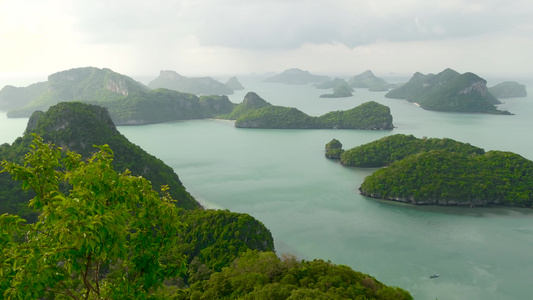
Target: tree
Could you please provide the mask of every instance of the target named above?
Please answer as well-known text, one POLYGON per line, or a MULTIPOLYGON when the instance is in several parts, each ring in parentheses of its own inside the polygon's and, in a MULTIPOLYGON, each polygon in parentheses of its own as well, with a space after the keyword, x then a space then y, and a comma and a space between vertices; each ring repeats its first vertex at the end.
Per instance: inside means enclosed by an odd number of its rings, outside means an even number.
MULTIPOLYGON (((112 165, 113 151, 106 145, 98 146, 99 151, 86 161, 82 161, 79 154, 45 143, 36 135, 30 152, 26 155, 23 166, 2 160, 2 172, 8 172, 16 180, 21 180, 24 189, 33 189, 37 195, 29 201, 29 206, 41 212, 37 221, 31 225, 17 215, 4 214, 0 216, 0 295, 6 298, 26 299, 49 298, 61 295, 74 299, 131 298, 146 298, 149 293, 161 285, 164 279, 178 275, 185 270, 184 260, 174 249, 178 242, 177 237, 183 225, 178 220, 178 209, 169 195, 161 197, 152 188, 151 183, 144 178, 131 176, 128 170, 121 174, 114 171, 112 165)), ((162 187, 163 192, 169 188, 162 187)))

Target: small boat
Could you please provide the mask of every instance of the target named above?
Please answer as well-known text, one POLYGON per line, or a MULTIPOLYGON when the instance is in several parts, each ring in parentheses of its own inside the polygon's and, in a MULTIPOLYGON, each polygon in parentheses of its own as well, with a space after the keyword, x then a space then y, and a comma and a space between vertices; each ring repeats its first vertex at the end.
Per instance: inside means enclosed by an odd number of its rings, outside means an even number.
POLYGON ((437 274, 433 274, 435 275, 430 275, 429 278, 431 279, 435 278, 438 278, 440 276, 437 274))

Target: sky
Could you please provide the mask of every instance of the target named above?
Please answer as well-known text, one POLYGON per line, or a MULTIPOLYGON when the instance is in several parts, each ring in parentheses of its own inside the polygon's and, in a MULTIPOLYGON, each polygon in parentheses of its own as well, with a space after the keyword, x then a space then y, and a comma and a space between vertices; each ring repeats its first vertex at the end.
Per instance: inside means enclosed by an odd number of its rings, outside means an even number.
POLYGON ((437 73, 449 67, 459 72, 473 72, 479 75, 516 74, 533 77, 533 1, 529 0, 335 0, 173 0, 0 0, 0 78, 13 78, 19 76, 44 76, 63 70, 89 66, 109 69, 130 76, 158 76, 160 70, 173 70, 185 76, 211 76, 279 73, 290 68, 299 68, 315 74, 355 75, 370 69, 376 74, 390 74, 437 73))

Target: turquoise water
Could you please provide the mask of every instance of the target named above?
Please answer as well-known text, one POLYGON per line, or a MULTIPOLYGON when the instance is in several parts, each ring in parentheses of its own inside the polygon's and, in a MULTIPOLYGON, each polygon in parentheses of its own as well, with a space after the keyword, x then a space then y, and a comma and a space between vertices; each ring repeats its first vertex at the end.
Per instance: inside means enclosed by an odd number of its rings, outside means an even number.
MULTIPOLYGON (((502 208, 466 208, 413 206, 364 198, 358 194, 359 184, 374 170, 343 167, 324 157, 324 145, 334 138, 340 140, 346 149, 396 133, 412 134, 418 137, 449 137, 491 150, 512 151, 533 160, 533 144, 530 131, 533 125, 533 97, 510 99, 501 107, 517 114, 513 116, 495 116, 480 114, 456 114, 425 111, 405 101, 383 98, 384 93, 373 93, 363 90, 356 90, 354 97, 342 99, 322 99, 317 96, 327 92, 307 86, 289 86, 271 83, 261 83, 251 79, 242 83, 247 89, 229 97, 234 103, 241 102, 246 92, 252 90, 273 104, 295 107, 311 115, 319 115, 332 110, 348 109, 371 99, 390 106, 396 128, 391 131, 324 130, 263 130, 234 128, 232 121, 202 120, 118 128, 126 137, 174 168, 189 191, 206 206, 251 214, 272 230, 278 254, 291 253, 302 259, 322 258, 338 264, 345 264, 359 271, 371 274, 386 284, 397 285, 410 291, 416 299, 529 299, 533 272, 533 210, 502 208), (429 274, 440 273, 438 279, 429 279, 429 274)), ((23 131, 26 121, 6 119, 2 115, 0 142, 10 142, 23 131), (6 133, 7 126, 13 129, 6 133)))

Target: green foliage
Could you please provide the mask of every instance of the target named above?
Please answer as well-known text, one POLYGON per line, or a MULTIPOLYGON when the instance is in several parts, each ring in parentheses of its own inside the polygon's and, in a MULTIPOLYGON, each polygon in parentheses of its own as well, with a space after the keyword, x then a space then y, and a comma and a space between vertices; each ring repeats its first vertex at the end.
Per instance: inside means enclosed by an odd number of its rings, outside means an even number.
POLYGON ((427 138, 419 139, 411 135, 396 134, 382 138, 378 140, 359 146, 355 147, 344 152, 341 156, 341 164, 349 166, 360 167, 380 167, 389 165, 393 162, 404 158, 410 155, 426 151, 441 149, 452 152, 459 152, 467 154, 484 154, 484 150, 466 143, 462 143, 448 138, 439 139, 435 138, 427 138))
POLYGON ((259 109, 251 109, 238 117, 235 123, 235 127, 252 128, 266 128, 289 129, 393 129, 392 116, 388 107, 372 101, 362 104, 352 109, 345 111, 339 111, 331 112, 319 117, 312 117, 294 108, 283 107, 279 106, 266 106, 259 109))
POLYGON ((179 220, 188 225, 179 236, 180 242, 177 249, 185 256, 190 264, 189 272, 185 279, 189 283, 197 281, 214 272, 219 272, 247 250, 274 251, 274 245, 271 233, 263 224, 247 214, 235 213, 224 210, 195 210, 191 211, 181 211, 179 220))
POLYGON ((425 75, 417 73, 404 85, 388 92, 385 97, 391 98, 406 99, 411 102, 415 102, 425 109, 439 111, 462 112, 480 112, 494 114, 510 114, 509 112, 498 110, 494 105, 500 103, 487 89, 485 80, 472 73, 459 74, 455 70, 447 69, 436 75, 433 74, 425 75))
POLYGON ((248 92, 245 96, 242 102, 233 109, 230 114, 220 117, 222 118, 231 120, 235 120, 249 112, 255 110, 259 109, 264 107, 271 106, 271 104, 260 97, 260 96, 253 92, 248 92))
POLYGON ((348 129, 384 130, 388 130, 393 129, 392 118, 389 107, 378 103, 374 101, 368 101, 352 109, 345 111, 340 111, 330 112, 320 117, 319 120, 323 128, 348 129))
POLYGON ((136 94, 124 97, 121 100, 98 104, 107 108, 115 124, 122 125, 135 125, 184 120, 210 118, 231 112, 235 105, 228 100, 227 96, 201 96, 200 98, 190 93, 184 93, 167 89, 161 88, 149 92, 136 94))
POLYGON ((338 140, 334 139, 327 143, 325 147, 326 152, 325 155, 327 158, 338 159, 339 159, 341 155, 344 151, 342 148, 342 144, 338 140))
POLYGON ((49 298, 64 295, 74 299, 129 298, 144 298, 152 291, 161 285, 164 278, 176 276, 185 270, 183 257, 173 255, 182 226, 178 219, 178 210, 169 195, 161 197, 152 188, 150 182, 143 178, 133 176, 127 171, 118 174, 111 165, 113 153, 107 145, 100 146, 98 151, 85 162, 79 154, 67 150, 64 158, 60 149, 36 137, 30 151, 26 156, 22 165, 6 161, 2 162, 2 172, 8 172, 14 179, 22 181, 23 189, 33 189, 35 196, 28 205, 41 212, 36 223, 29 224, 17 215, 4 214, 0 216, 0 293, 6 299, 26 299, 49 298), (63 187, 67 187, 68 192, 63 192, 63 187))
POLYGON ((248 251, 221 272, 212 275, 209 280, 194 284, 182 294, 175 294, 175 299, 412 299, 409 293, 397 287, 388 287, 370 276, 353 270, 347 266, 337 265, 322 260, 304 261, 298 261, 292 257, 281 260, 272 252, 248 251))
POLYGON ((252 128, 265 128, 288 129, 305 129, 318 128, 314 118, 309 116, 306 114, 295 108, 276 106, 268 106, 262 108, 250 111, 237 119, 235 123, 235 127, 252 128))
MULTIPOLYGON (((46 113, 37 112, 30 118, 25 134, 19 138, 10 146, 6 144, 0 147, 0 159, 21 162, 33 139, 33 133, 41 136, 44 141, 53 143, 80 154, 85 158, 91 157, 96 150, 93 145, 108 144, 114 150, 115 158, 112 162, 114 168, 119 172, 124 172, 127 168, 132 174, 142 176, 151 181, 153 185, 159 187, 165 185, 170 187, 169 193, 176 200, 179 207, 190 209, 200 207, 199 203, 186 191, 174 170, 159 159, 147 153, 138 146, 133 144, 117 131, 107 112, 104 108, 79 102, 64 102, 51 107, 46 113)), ((27 208, 26 201, 32 197, 31 193, 20 191, 20 184, 13 181, 5 174, 0 174, 0 213, 6 212, 19 214, 31 222, 35 221, 36 216, 35 212, 27 208)))
POLYGON ((434 150, 426 152, 422 152, 392 163, 386 168, 381 169, 366 177, 360 188, 362 194, 377 198, 388 199, 418 204, 446 204, 469 205, 501 204, 510 206, 533 207, 533 162, 513 153, 498 151, 490 151, 483 155, 441 150, 434 150))

